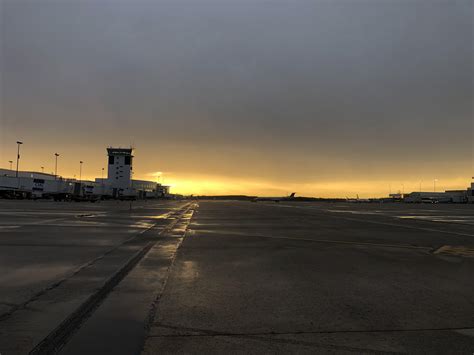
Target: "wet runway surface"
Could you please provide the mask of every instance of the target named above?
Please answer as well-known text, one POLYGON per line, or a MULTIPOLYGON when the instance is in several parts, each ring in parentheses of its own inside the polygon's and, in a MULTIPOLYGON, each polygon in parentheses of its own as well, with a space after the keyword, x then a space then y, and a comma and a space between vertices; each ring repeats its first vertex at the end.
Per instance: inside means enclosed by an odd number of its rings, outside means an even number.
POLYGON ((339 204, 200 202, 185 239, 180 249, 166 288, 157 308, 156 315, 145 349, 150 354, 159 351, 166 353, 347 353, 472 353, 474 349, 474 259, 457 256, 434 255, 433 251, 446 244, 474 246, 474 230, 471 226, 402 219, 397 217, 418 208, 417 214, 474 216, 474 206, 429 206, 428 213, 420 211, 427 206, 390 205, 379 212, 381 205, 339 204))
POLYGON ((12 201, 0 201, 0 265, 3 272, 0 278, 0 350, 2 354, 20 354, 36 349, 36 354, 50 348, 65 354, 93 353, 100 354, 163 353, 406 353, 472 354, 474 350, 474 239, 474 205, 426 205, 343 203, 260 203, 224 201, 174 202, 136 202, 130 212, 128 203, 109 202, 94 204, 12 201))
MULTIPOLYGON (((26 354, 57 329, 76 310, 93 296, 105 294, 114 283, 107 284, 111 279, 115 282, 133 257, 158 238, 168 225, 177 220, 175 214, 180 212, 187 204, 183 202, 152 201, 124 202, 111 201, 96 203, 79 203, 40 201, 16 201, 0 200, 0 304, 0 353, 5 354, 26 354)), ((99 304, 100 299, 94 297, 95 307, 99 304)))

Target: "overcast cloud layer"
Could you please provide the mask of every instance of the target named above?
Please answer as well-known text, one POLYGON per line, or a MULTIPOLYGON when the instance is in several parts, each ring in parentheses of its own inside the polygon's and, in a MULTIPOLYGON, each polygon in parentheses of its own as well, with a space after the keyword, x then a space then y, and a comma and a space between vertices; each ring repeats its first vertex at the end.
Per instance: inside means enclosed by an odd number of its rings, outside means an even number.
POLYGON ((342 195, 357 191, 348 185, 354 181, 367 194, 379 194, 386 190, 386 184, 444 179, 446 187, 466 187, 472 174, 473 142, 473 4, 471 0, 236 1, 90 1, 0 0, 1 18, 1 74, 0 167, 15 157, 15 140, 24 139, 22 167, 30 169, 53 165, 53 152, 61 152, 63 174, 73 175, 81 158, 90 177, 100 176, 100 169, 105 163, 105 147, 109 145, 136 145, 136 176, 145 178, 156 171, 164 171, 172 181, 186 180, 187 187, 207 181, 207 187, 195 185, 197 192, 269 193, 288 190, 287 184, 303 193, 314 195, 342 195))

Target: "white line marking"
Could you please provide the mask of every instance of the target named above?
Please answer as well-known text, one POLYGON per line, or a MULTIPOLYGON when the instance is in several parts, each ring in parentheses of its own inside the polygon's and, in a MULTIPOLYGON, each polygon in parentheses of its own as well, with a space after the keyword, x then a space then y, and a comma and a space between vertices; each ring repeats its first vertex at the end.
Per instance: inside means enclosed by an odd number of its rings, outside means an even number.
MULTIPOLYGON (((384 222, 379 222, 354 218, 345 217, 341 217, 339 213, 339 215, 333 217, 339 218, 350 221, 355 221, 363 223, 368 223, 372 224, 385 225, 395 227, 405 228, 410 229, 427 231, 432 232, 448 234, 461 236, 474 237, 474 234, 461 233, 457 232, 439 230, 430 228, 426 228, 410 226, 392 223, 384 222)), ((275 207, 285 207, 296 208, 309 209, 302 206, 300 206, 278 205, 280 206, 275 207)), ((322 210, 318 209, 318 211, 329 212, 331 213, 331 210, 322 210)), ((391 216, 388 216, 384 215, 384 217, 395 218, 391 216)), ((273 205, 265 204, 268 206, 275 206, 273 205)), ((315 208, 309 208, 313 210, 315 208)), ((340 212, 345 212, 344 210, 340 212)))

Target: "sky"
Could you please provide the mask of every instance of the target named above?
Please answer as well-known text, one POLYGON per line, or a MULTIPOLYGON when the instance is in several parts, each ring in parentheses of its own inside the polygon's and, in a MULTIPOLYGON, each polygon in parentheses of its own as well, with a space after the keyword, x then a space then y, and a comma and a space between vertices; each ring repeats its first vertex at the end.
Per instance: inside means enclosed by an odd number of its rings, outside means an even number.
POLYGON ((54 153, 60 153, 58 173, 69 178, 79 174, 79 160, 84 161, 83 178, 101 177, 101 168, 106 166, 106 146, 135 147, 134 178, 157 180, 172 185, 174 193, 217 194, 283 195, 292 192, 307 196, 326 197, 383 196, 395 191, 432 191, 437 178, 437 189, 466 189, 474 175, 473 116, 473 6, 472 0, 277 0, 273 1, 245 0, 0 0, 0 168, 16 158, 16 140, 22 140, 20 169, 54 171, 54 153))

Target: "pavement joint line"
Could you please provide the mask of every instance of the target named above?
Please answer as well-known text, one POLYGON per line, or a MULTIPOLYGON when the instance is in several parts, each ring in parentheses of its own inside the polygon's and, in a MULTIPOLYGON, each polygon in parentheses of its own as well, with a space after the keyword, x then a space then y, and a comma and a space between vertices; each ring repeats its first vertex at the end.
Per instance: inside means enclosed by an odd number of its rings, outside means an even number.
POLYGON ((289 344, 294 345, 302 345, 308 347, 316 347, 319 349, 323 348, 327 349, 331 349, 333 351, 341 350, 355 352, 359 354, 387 354, 400 355, 405 353, 399 352, 380 350, 371 349, 366 347, 363 348, 351 346, 322 343, 319 342, 291 339, 275 337, 261 336, 241 336, 244 338, 273 343, 289 344))
POLYGON ((173 335, 153 336, 151 337, 156 339, 163 338, 180 338, 193 337, 197 338, 216 337, 227 337, 246 338, 256 340, 291 344, 296 345, 302 345, 306 346, 341 350, 363 353, 364 354, 405 354, 401 352, 378 350, 367 348, 363 348, 351 346, 338 345, 334 344, 320 343, 312 341, 305 341, 293 339, 277 338, 277 336, 306 335, 299 333, 277 333, 274 332, 270 333, 257 333, 217 334, 184 335, 173 335))
POLYGON ((124 245, 132 241, 137 238, 141 235, 155 227, 157 223, 154 224, 154 225, 146 229, 141 231, 117 245, 106 251, 102 254, 95 258, 81 265, 63 278, 49 285, 36 293, 25 301, 20 303, 16 306, 6 312, 0 314, 0 322, 4 321, 14 314, 18 310, 27 308, 28 304, 36 300, 40 297, 44 295, 48 292, 56 288, 83 270, 93 265, 104 258, 108 255, 124 245))
MULTIPOLYGON (((104 301, 110 293, 144 257, 158 241, 157 239, 147 242, 145 246, 132 255, 132 257, 115 272, 112 276, 108 278, 102 286, 87 298, 87 300, 71 313, 51 332, 30 351, 30 354, 45 354, 56 353, 62 348, 78 329, 104 301)), ((167 227, 160 231, 159 236, 171 230, 178 222, 180 218, 175 218, 167 227)), ((175 212, 180 215, 186 213, 192 206, 192 204, 187 204, 175 212)))
POLYGON ((179 249, 181 246, 185 236, 186 236, 187 228, 189 225, 195 212, 199 207, 199 203, 193 203, 188 211, 191 210, 191 213, 187 221, 186 229, 182 233, 183 236, 176 249, 173 256, 170 264, 167 270, 167 274, 160 292, 156 296, 150 307, 148 315, 145 322, 145 335, 144 341, 142 345, 142 353, 146 343, 147 338, 150 337, 149 333, 153 325, 157 310, 159 302, 166 289, 171 272, 178 254, 179 249))
MULTIPOLYGON (((259 238, 276 239, 289 240, 309 242, 322 243, 347 244, 355 245, 372 246, 378 247, 397 248, 413 249, 428 250, 432 250, 435 249, 431 247, 417 246, 408 245, 384 244, 379 243, 359 242, 345 241, 335 240, 313 239, 302 238, 280 237, 276 237, 259 235, 238 235, 237 237, 259 238)), ((201 235, 198 237, 203 237, 207 235, 201 235)), ((227 238, 234 237, 233 235, 227 238)))
POLYGON ((157 327, 172 329, 179 331, 189 331, 201 334, 172 334, 150 335, 148 336, 153 338, 178 337, 194 337, 217 336, 254 336, 289 335, 321 334, 348 334, 353 333, 357 334, 364 333, 394 333, 417 332, 433 332, 474 330, 474 326, 458 327, 420 328, 415 328, 401 329, 403 328, 385 329, 345 330, 325 330, 280 332, 276 331, 260 332, 223 332, 211 330, 171 326, 156 324, 154 325, 157 327))

